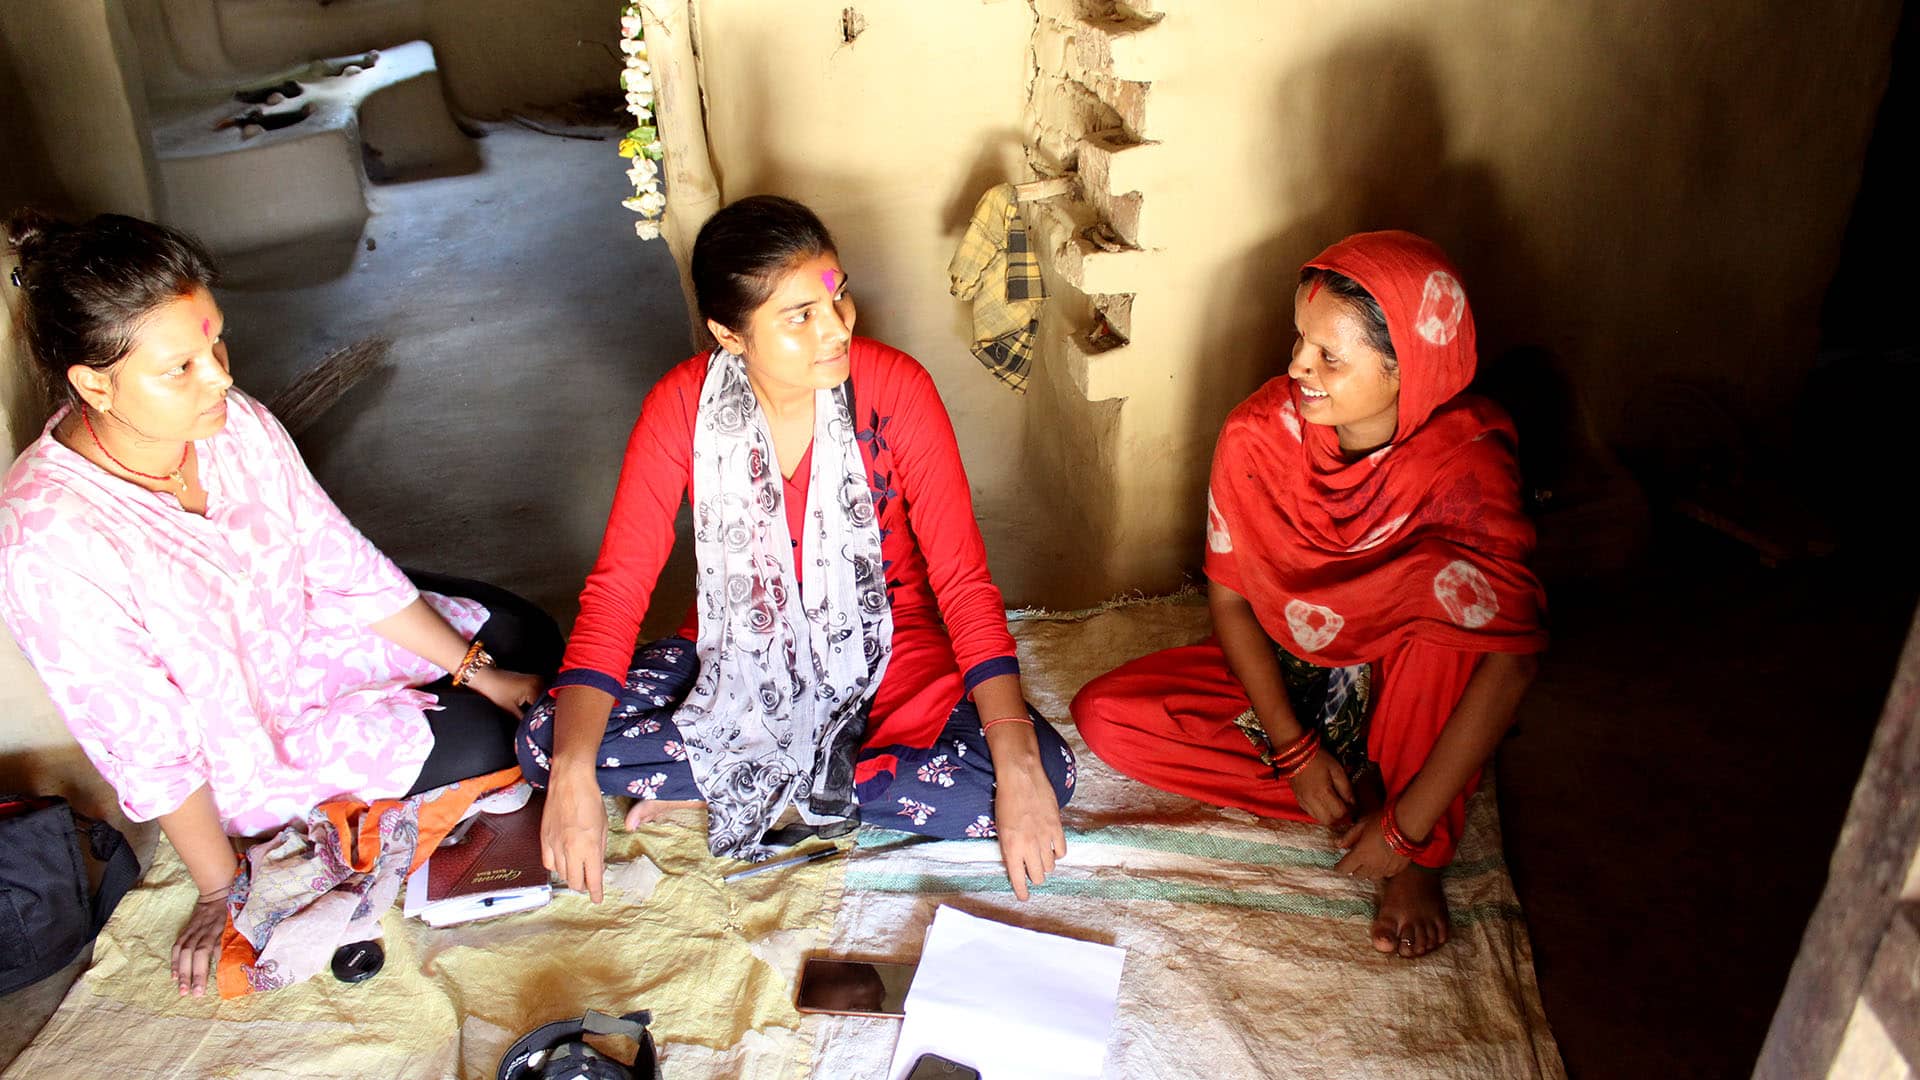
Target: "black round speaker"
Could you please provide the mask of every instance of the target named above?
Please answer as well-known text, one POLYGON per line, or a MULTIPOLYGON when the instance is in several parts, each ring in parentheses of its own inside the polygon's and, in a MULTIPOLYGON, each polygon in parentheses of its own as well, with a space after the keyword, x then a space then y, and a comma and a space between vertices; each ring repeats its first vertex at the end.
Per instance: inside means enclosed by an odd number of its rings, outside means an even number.
POLYGON ((496 1080, 658 1080, 659 1076, 655 1047, 647 1026, 651 1021, 650 1012, 642 1010, 618 1016, 592 1011, 579 1018, 548 1023, 519 1038, 502 1058, 496 1080), (633 1064, 623 1064, 597 1050, 584 1041, 587 1034, 621 1035, 632 1039, 639 1045, 633 1064))

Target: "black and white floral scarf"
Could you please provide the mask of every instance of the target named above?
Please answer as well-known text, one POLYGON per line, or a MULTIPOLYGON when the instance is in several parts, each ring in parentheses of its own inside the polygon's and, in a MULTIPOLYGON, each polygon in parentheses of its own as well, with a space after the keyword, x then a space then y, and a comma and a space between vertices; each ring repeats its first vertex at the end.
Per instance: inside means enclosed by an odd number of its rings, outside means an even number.
POLYGON ((852 762, 866 726, 867 708, 889 661, 893 623, 884 580, 880 534, 852 419, 849 384, 816 392, 809 495, 803 534, 795 548, 783 506, 783 484, 768 425, 750 386, 743 358, 716 348, 703 386, 693 438, 692 487, 699 604, 698 677, 674 716, 710 815, 710 848, 715 855, 762 859, 774 852, 761 839, 790 801, 809 825, 841 821, 853 813, 852 762), (804 582, 796 589, 795 557, 804 560, 804 582))

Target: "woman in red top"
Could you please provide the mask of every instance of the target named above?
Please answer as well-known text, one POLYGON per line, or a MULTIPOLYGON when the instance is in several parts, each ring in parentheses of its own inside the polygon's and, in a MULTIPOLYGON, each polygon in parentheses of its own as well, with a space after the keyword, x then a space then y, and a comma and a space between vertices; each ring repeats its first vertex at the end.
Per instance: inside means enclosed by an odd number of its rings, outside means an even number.
POLYGON ((1086 744, 1116 769, 1156 786, 1266 815, 1327 823, 1348 850, 1337 869, 1381 881, 1379 910, 1371 931, 1375 949, 1412 958, 1445 942, 1447 919, 1437 871, 1450 863, 1464 819, 1464 798, 1513 717, 1544 643, 1542 590, 1525 565, 1535 535, 1520 506, 1512 424, 1494 404, 1465 393, 1476 364, 1474 323, 1457 273, 1437 246, 1410 233, 1386 232, 1351 236, 1306 265, 1293 301, 1298 336, 1287 375, 1270 381, 1230 414, 1217 444, 1209 492, 1206 568, 1216 637, 1206 643, 1140 658, 1092 682, 1071 707, 1086 744))
POLYGON ((714 854, 761 859, 781 842, 768 831, 790 806, 815 830, 842 830, 855 820, 948 838, 997 836, 1014 893, 1024 899, 1065 851, 1059 811, 1073 787, 1073 758, 1055 731, 1025 704, 1001 596, 991 579, 951 424, 929 374, 907 354, 852 334, 855 310, 831 236, 809 209, 789 200, 761 195, 722 209, 700 231, 691 262, 697 301, 719 348, 676 366, 649 393, 631 438, 599 559, 581 596, 581 609, 552 698, 529 713, 517 744, 528 777, 550 785, 542 836, 548 868, 599 900, 606 828, 601 793, 638 796, 628 827, 670 802, 704 802, 714 854), (653 586, 673 544, 675 515, 684 497, 694 509, 698 601, 681 635, 634 649, 653 586))

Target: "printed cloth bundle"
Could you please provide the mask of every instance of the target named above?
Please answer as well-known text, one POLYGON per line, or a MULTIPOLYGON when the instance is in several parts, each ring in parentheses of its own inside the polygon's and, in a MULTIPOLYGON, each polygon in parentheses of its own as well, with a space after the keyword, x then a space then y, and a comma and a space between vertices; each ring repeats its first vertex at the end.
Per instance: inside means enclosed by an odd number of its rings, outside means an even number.
POLYGON ((217 982, 220 998, 229 999, 292 985, 328 968, 339 945, 381 938, 381 918, 399 896, 407 878, 459 822, 474 812, 508 813, 527 803, 533 791, 515 767, 404 798, 366 803, 350 798, 330 800, 247 851, 229 897, 229 922, 223 936, 217 982))

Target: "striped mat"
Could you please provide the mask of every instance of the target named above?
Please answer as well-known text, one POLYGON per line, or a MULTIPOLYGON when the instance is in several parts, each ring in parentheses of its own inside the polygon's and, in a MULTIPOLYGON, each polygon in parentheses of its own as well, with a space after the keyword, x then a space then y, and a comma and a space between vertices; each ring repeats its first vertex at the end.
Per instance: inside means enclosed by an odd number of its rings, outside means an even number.
MULTIPOLYGON (((1078 791, 1065 816, 1070 854, 1028 903, 1015 900, 992 846, 969 841, 903 844, 904 834, 865 829, 848 867, 829 952, 874 959, 912 959, 936 907, 945 903, 981 916, 1128 949, 1106 1075, 1117 1078, 1238 1078, 1564 1077, 1564 1070, 1540 1004, 1526 928, 1502 857, 1496 806, 1490 784, 1472 798, 1459 857, 1444 878, 1454 936, 1440 951, 1416 962, 1375 954, 1366 936, 1374 910, 1371 886, 1330 871, 1340 855, 1322 828, 1272 820, 1155 791, 1115 774, 1090 754, 1069 727, 1063 732, 1080 756, 1078 791)), ((1074 616, 1031 615, 1014 620, 1030 697, 1045 715, 1064 722, 1071 694, 1090 678, 1130 657, 1197 640, 1207 632, 1205 606, 1177 601, 1144 601, 1074 616)), ((898 1024, 880 1019, 810 1017, 816 1077, 852 1080, 883 1077, 898 1024)))
MULTIPOLYGON (((863 830, 853 856, 725 884, 726 863, 707 857, 702 816, 692 811, 612 840, 608 903, 595 907, 569 895, 540 910, 438 931, 389 914, 386 971, 358 987, 323 979, 233 1002, 178 998, 164 980, 165 958, 193 885, 168 848, 111 919, 87 973, 6 1076, 70 1075, 78 1061, 89 1075, 140 1077, 487 1077, 517 1031, 585 1009, 653 1008, 667 1075, 676 1080, 863 1080, 884 1076, 899 1022, 797 1015, 791 1003, 801 956, 818 953, 911 960, 938 904, 1058 934, 1122 945, 1128 950, 1106 1076, 1127 1080, 1264 1078, 1563 1077, 1539 1001, 1526 930, 1503 861, 1492 792, 1474 796, 1459 858, 1446 879, 1455 938, 1435 955, 1413 963, 1374 954, 1365 936, 1373 908, 1369 887, 1331 872, 1338 855, 1321 829, 1198 804, 1121 778, 1090 756, 1069 726, 1063 733, 1079 754, 1079 788, 1065 815, 1070 854, 1030 902, 1014 900, 991 842, 900 843, 904 834, 863 830)), ((1075 616, 1015 617, 1029 697, 1045 715, 1063 721, 1071 694, 1092 677, 1129 658, 1205 635, 1204 606, 1151 600, 1075 616)))

